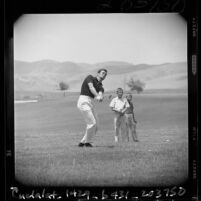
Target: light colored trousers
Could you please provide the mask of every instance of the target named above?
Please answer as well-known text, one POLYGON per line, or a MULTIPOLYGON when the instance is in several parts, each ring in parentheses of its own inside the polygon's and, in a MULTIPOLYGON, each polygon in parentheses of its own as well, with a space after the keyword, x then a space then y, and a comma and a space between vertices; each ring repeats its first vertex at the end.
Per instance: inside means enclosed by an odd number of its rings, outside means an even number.
POLYGON ((114 112, 115 113, 114 122, 115 136, 119 138, 121 132, 122 126, 122 125, 124 122, 124 116, 119 114, 120 113, 114 112))
POLYGON ((134 142, 138 140, 136 132, 136 124, 133 119, 133 115, 132 114, 128 114, 120 115, 117 113, 115 113, 114 123, 115 133, 115 137, 116 135, 118 139, 120 136, 121 135, 123 141, 126 136, 127 141, 129 141, 129 134, 130 134, 134 142))
POLYGON ((82 143, 91 143, 92 141, 92 139, 95 135, 98 129, 98 119, 97 115, 94 110, 94 107, 92 103, 92 98, 88 97, 90 96, 80 95, 77 104, 77 106, 81 113, 86 123, 86 130, 84 136, 81 140, 82 143))

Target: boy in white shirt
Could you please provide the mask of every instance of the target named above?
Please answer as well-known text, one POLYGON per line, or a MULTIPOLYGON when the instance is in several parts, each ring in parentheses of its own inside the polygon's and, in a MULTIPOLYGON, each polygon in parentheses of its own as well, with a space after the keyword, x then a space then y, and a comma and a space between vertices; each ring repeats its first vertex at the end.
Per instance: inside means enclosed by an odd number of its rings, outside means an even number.
POLYGON ((119 141, 119 137, 121 126, 124 120, 124 114, 128 107, 130 106, 127 100, 128 99, 123 98, 123 90, 122 88, 118 88, 116 92, 117 93, 117 97, 113 98, 109 105, 114 113, 115 114, 114 119, 115 138, 115 142, 117 142, 119 141))

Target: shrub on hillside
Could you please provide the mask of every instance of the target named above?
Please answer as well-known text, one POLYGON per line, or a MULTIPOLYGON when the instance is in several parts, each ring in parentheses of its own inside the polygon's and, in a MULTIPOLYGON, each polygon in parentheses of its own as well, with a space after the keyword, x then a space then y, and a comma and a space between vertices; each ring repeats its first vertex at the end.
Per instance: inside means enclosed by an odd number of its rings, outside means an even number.
POLYGON ((62 91, 64 91, 64 97, 65 95, 65 91, 69 89, 69 84, 66 83, 62 81, 62 82, 59 83, 59 89, 62 91))
POLYGON ((130 89, 132 91, 137 91, 135 92, 140 93, 144 90, 145 84, 146 83, 141 82, 143 81, 137 80, 136 81, 132 78, 130 78, 130 79, 127 83, 127 85, 130 89))

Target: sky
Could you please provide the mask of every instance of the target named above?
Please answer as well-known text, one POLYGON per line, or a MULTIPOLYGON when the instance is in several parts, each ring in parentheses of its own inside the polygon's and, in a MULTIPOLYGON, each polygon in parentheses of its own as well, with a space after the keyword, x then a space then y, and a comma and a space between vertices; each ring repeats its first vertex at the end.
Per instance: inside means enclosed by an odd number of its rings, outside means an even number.
POLYGON ((173 62, 180 62, 187 61, 187 23, 178 13, 130 13, 126 14, 122 13, 113 14, 108 14, 25 14, 16 21, 14 25, 14 59, 24 61, 53 60, 62 62, 69 61, 80 63, 87 63, 94 64, 99 62, 112 61, 120 61, 129 62, 135 64, 159 64, 173 62))

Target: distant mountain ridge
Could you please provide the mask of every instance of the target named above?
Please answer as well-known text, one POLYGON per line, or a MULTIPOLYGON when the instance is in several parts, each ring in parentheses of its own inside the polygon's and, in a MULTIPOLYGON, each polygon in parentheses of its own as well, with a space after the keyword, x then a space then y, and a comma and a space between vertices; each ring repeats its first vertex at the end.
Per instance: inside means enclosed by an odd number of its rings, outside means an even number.
POLYGON ((96 75, 97 70, 100 68, 106 68, 108 71, 108 75, 104 82, 104 86, 106 90, 114 90, 118 87, 126 88, 126 82, 131 78, 138 79, 144 82, 146 89, 187 89, 187 62, 167 63, 156 65, 141 64, 135 65, 131 63, 120 61, 111 61, 92 64, 82 63, 77 63, 68 61, 64 62, 59 62, 52 60, 44 60, 32 62, 28 62, 15 60, 14 63, 14 86, 16 91, 54 91, 59 90, 59 82, 63 81, 64 82, 68 83, 70 87, 69 91, 79 91, 83 80, 88 74, 96 75))

